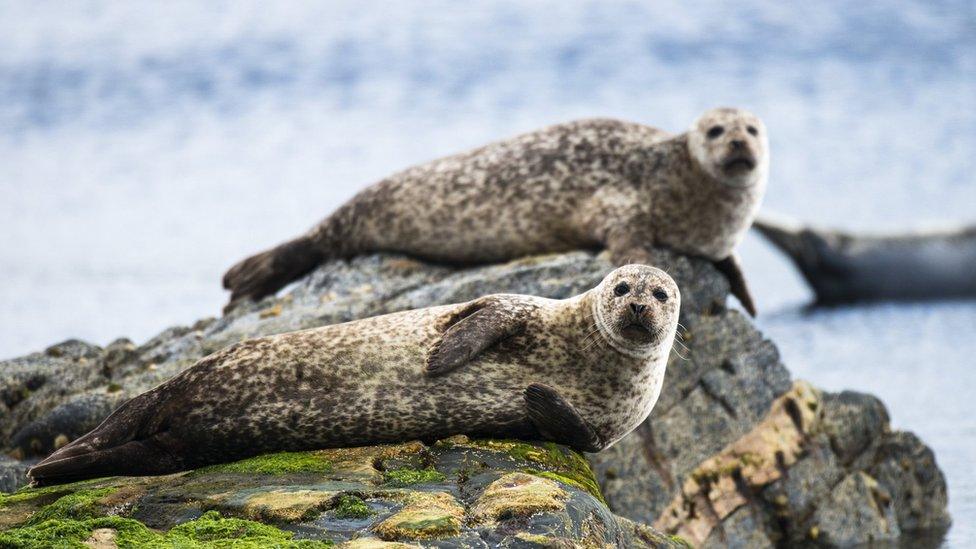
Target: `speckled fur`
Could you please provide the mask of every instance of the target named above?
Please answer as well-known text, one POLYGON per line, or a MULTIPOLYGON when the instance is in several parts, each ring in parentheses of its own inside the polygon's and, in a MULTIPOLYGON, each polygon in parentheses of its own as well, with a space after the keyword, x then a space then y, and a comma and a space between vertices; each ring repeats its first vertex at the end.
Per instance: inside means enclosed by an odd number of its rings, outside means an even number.
POLYGON ((231 301, 271 293, 321 260, 382 251, 404 253, 426 260, 456 264, 497 262, 528 255, 579 249, 610 249, 617 263, 650 262, 649 245, 665 246, 718 261, 730 255, 750 225, 764 193, 768 163, 766 129, 756 116, 737 109, 716 109, 703 114, 688 132, 675 136, 647 126, 610 119, 584 120, 561 124, 407 169, 368 187, 301 238, 318 252, 298 270, 293 244, 246 259, 228 271, 223 284, 233 292, 231 301), (743 155, 754 161, 754 169, 730 175, 722 167, 734 155, 743 155), (717 125, 725 130, 719 137, 709 138, 707 132, 717 125))
POLYGON ((442 437, 459 433, 505 437, 539 438, 539 433, 526 414, 523 392, 530 383, 546 383, 569 401, 599 436, 601 448, 616 442, 646 418, 658 398, 677 323, 681 297, 673 280, 661 270, 641 265, 629 265, 615 270, 595 289, 562 301, 519 295, 491 295, 472 302, 402 312, 308 330, 244 341, 207 357, 166 383, 129 401, 93 431, 55 453, 30 472, 34 480, 46 483, 99 475, 164 473, 271 451, 310 449, 442 437), (472 308, 489 305, 523 319, 525 327, 444 376, 433 377, 425 373, 425 360, 444 332, 472 308), (111 449, 134 441, 140 445, 139 459, 119 460, 109 454, 73 473, 45 465, 111 449), (627 294, 619 297, 613 291, 622 280, 631 286, 627 294), (646 304, 646 311, 634 315, 631 303, 646 304), (665 302, 653 296, 655 290, 667 293, 665 302), (648 328, 644 331, 627 328, 635 322, 648 328))

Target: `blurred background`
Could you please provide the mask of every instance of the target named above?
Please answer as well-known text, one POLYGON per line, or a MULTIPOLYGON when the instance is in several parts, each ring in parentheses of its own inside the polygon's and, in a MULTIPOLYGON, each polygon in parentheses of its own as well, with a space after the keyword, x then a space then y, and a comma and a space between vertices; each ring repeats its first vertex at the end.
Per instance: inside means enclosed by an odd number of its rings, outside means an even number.
MULTIPOLYGON (((166 327, 217 314, 226 298, 219 277, 236 260, 302 232, 364 186, 402 167, 577 116, 617 116, 681 133, 705 108, 726 105, 748 108, 764 118, 771 136, 772 169, 764 211, 851 231, 904 231, 976 221, 976 7, 972 1, 798 2, 743 0, 734 3, 642 2, 398 2, 336 1, 318 4, 234 0, 226 2, 0 2, 0 358, 21 355, 73 336, 104 345, 120 335, 141 342, 166 327)), ((914 430, 931 446, 948 477, 953 526, 946 543, 954 548, 976 544, 976 416, 968 408, 976 389, 976 302, 868 306, 805 312, 810 293, 785 259, 752 234, 740 250, 760 309, 759 325, 778 345, 791 372, 830 390, 853 389, 877 394, 887 403, 895 427, 914 430)))

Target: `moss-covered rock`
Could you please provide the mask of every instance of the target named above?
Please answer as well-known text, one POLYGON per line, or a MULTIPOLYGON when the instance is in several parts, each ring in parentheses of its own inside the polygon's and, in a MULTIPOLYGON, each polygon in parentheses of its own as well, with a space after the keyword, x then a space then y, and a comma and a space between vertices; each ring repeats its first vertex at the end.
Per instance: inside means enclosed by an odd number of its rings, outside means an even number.
POLYGON ((468 444, 477 447, 499 450, 516 459, 528 462, 533 466, 522 468, 525 472, 560 482, 586 491, 602 502, 605 501, 590 464, 582 455, 567 448, 553 443, 531 444, 514 440, 483 440, 469 441, 465 438, 455 442, 459 444, 468 444))
POLYGON ((378 524, 374 530, 383 540, 400 540, 407 539, 422 540, 448 538, 460 534, 465 510, 453 496, 444 492, 417 492, 406 495, 404 507, 378 524))
POLYGON ((536 513, 563 509, 569 496, 556 482, 537 476, 520 473, 509 473, 490 484, 474 505, 471 514, 475 520, 495 520, 506 518, 531 515, 536 513))
POLYGON ((273 490, 256 494, 250 497, 244 505, 244 512, 249 518, 274 522, 294 522, 312 518, 334 498, 336 493, 331 491, 302 489, 294 490, 284 489, 286 490, 273 490))
POLYGON ((279 453, 267 454, 235 462, 211 466, 199 471, 206 472, 243 473, 273 474, 283 474, 299 472, 314 473, 323 473, 331 471, 333 467, 332 462, 319 452, 283 452, 279 453))
POLYGON ((432 468, 420 469, 403 468, 383 472, 386 486, 401 487, 415 484, 432 483, 440 482, 444 480, 446 476, 432 468))
POLYGON ((354 495, 345 495, 340 497, 333 510, 335 517, 343 519, 363 519, 367 518, 375 513, 363 499, 354 495))
MULTIPOLYGON (((399 548, 438 543, 454 546, 478 545, 487 538, 492 546, 524 543, 532 536, 577 547, 634 546, 634 527, 610 513, 600 499, 574 479, 593 477, 584 459, 570 450, 554 445, 510 441, 470 440, 462 437, 429 446, 418 442, 362 448, 272 454, 184 473, 157 477, 113 477, 0 495, 0 547, 184 547, 188 548, 317 547, 339 544, 355 548, 399 548)), ((671 546, 669 542, 641 542, 635 546, 671 546)), ((656 540, 667 540, 655 531, 656 540)))
POLYGON ((215 511, 211 511, 194 520, 187 521, 172 528, 167 533, 159 533, 132 519, 110 516, 82 520, 72 519, 50 519, 11 530, 0 532, 0 548, 32 549, 44 547, 92 547, 85 542, 109 539, 118 547, 169 548, 176 547, 188 549, 255 549, 267 547, 305 549, 333 546, 333 542, 318 540, 294 540, 294 534, 262 523, 233 518, 225 518, 215 511))

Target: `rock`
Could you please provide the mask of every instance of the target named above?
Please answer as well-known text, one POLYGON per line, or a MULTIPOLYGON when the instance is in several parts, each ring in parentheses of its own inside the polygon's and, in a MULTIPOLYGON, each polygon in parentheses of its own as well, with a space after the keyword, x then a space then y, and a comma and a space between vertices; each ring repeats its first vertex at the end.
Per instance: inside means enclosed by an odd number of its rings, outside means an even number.
POLYGON ((452 494, 444 492, 417 492, 403 498, 404 507, 388 517, 374 527, 374 531, 382 539, 390 541, 399 539, 422 540, 453 538, 462 534, 462 520, 465 516, 464 509, 452 494))
POLYGON ((798 381, 792 389, 774 402, 769 414, 755 428, 700 464, 688 474, 680 490, 660 515, 655 525, 663 530, 676 532, 696 544, 704 543, 715 530, 724 528, 723 521, 739 509, 755 505, 755 494, 757 490, 785 476, 790 466, 796 463, 804 450, 803 446, 808 434, 816 429, 820 418, 820 394, 806 383, 798 381))
POLYGON ((24 483, 26 472, 31 463, 13 459, 0 454, 0 493, 7 492, 11 492, 15 490, 24 483))
MULTIPOLYGON (((910 433, 892 432, 884 405, 874 397, 855 392, 825 393, 791 378, 776 349, 741 313, 724 307, 729 287, 709 262, 659 250, 655 261, 677 280, 682 290, 681 333, 670 361, 664 389, 651 418, 614 447, 589 457, 596 479, 580 456, 535 446, 480 442, 479 452, 514 452, 521 461, 556 459, 564 473, 544 468, 498 468, 485 475, 472 463, 425 462, 441 445, 332 450, 327 466, 342 470, 346 485, 261 487, 236 504, 218 509, 242 520, 283 521, 294 517, 348 515, 346 522, 328 522, 348 534, 389 518, 409 505, 408 499, 377 499, 348 487, 353 485, 449 494, 466 512, 458 529, 452 502, 439 495, 424 507, 438 515, 415 520, 409 514, 386 525, 389 540, 415 525, 432 536, 453 535, 466 543, 517 547, 570 546, 582 539, 612 539, 620 543, 668 544, 667 534, 681 534, 706 547, 782 545, 801 542, 836 543, 939 531, 949 525, 945 480, 930 449, 910 433), (508 473, 536 475, 524 484, 510 476, 511 490, 549 489, 546 478, 569 495, 564 508, 551 508, 560 498, 541 498, 533 529, 505 529, 525 519, 500 518, 506 492, 500 485, 478 505, 488 486, 508 473), (445 490, 458 474, 468 480, 445 490), (358 518, 365 508, 377 514, 358 518)), ((612 268, 603 255, 576 252, 527 258, 505 264, 461 269, 429 265, 399 256, 376 255, 325 264, 290 288, 286 294, 241 307, 226 316, 166 330, 139 347, 122 338, 103 349, 74 340, 0 365, 0 446, 23 459, 42 454, 85 431, 121 402, 175 375, 205 355, 245 338, 306 328, 417 307, 464 301, 489 293, 514 292, 562 299, 593 287, 612 268)), ((327 474, 314 452, 301 459, 264 457, 237 463, 237 474, 264 475, 287 466, 327 474)), ((178 505, 147 507, 135 518, 156 529, 202 518, 178 505)), ((377 533, 353 541, 358 546, 382 547, 385 542, 377 533)), ((185 496, 183 485, 159 488, 176 501, 185 496)), ((24 471, 0 462, 0 474, 24 471)), ((397 542, 409 545, 438 543, 419 539, 397 542)), ((445 442, 446 447, 473 445, 469 442, 445 442)))
POLYGON ((879 439, 888 428, 889 417, 883 404, 874 396, 848 391, 826 397, 826 411, 823 424, 824 430, 830 440, 831 447, 843 464, 850 464, 867 450, 872 443, 879 439))
POLYGON ((897 432, 886 435, 878 445, 868 471, 891 495, 899 526, 903 531, 941 529, 950 522, 950 518, 946 510, 948 499, 943 475, 937 465, 933 452, 911 433, 897 432))
POLYGON ((75 395, 21 428, 11 437, 10 447, 16 455, 32 457, 43 457, 96 427, 119 405, 126 400, 119 392, 106 392, 98 391, 75 395))
POLYGON ((115 549, 118 547, 117 540, 117 530, 110 528, 98 528, 93 530, 89 538, 84 543, 84 545, 93 549, 115 549))
POLYGON ((429 447, 418 442, 362 448, 274 454, 167 476, 135 478, 118 477, 37 489, 26 489, 0 498, 0 547, 47 546, 74 542, 99 547, 143 545, 186 546, 205 539, 215 546, 236 546, 317 547, 329 543, 348 543, 348 547, 468 546, 473 547, 682 547, 681 541, 612 514, 587 486, 596 486, 593 474, 582 457, 557 445, 455 438, 429 447), (391 483, 385 473, 387 464, 408 461, 436 474, 417 474, 412 484, 391 483))
POLYGON ((813 525, 809 531, 812 539, 822 543, 834 546, 847 546, 896 539, 900 534, 890 495, 876 480, 863 472, 856 472, 846 477, 834 487, 827 503, 816 510, 812 519, 813 525))
POLYGON ((565 501, 570 496, 555 482, 546 478, 520 473, 510 473, 493 482, 475 502, 472 513, 475 520, 484 521, 496 521, 501 519, 532 515, 538 512, 552 511, 565 508, 565 501))
POLYGON ((13 434, 48 411, 65 402, 68 396, 78 394, 93 386, 102 384, 106 381, 99 371, 97 360, 102 351, 99 347, 76 340, 70 340, 51 346, 42 352, 0 362, 0 446, 8 447, 13 434))

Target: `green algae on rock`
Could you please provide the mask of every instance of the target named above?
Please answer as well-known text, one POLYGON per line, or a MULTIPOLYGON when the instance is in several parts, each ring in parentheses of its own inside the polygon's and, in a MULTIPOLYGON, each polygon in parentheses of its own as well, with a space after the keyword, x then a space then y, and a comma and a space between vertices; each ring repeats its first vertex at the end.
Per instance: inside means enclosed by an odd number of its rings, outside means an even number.
POLYGON ((105 529, 114 531, 114 543, 120 547, 207 549, 231 548, 238 549, 256 549, 264 547, 275 547, 285 549, 309 549, 334 546, 334 542, 319 540, 293 540, 294 534, 262 523, 234 518, 225 518, 215 511, 210 511, 198 518, 178 525, 163 534, 153 531, 138 521, 132 519, 110 516, 80 520, 72 519, 50 519, 31 525, 0 532, 0 547, 6 548, 73 547, 86 548, 85 541, 89 539, 94 531, 105 529))
POLYGON ((562 475, 582 475, 575 452, 554 445, 509 441, 455 439, 429 447, 419 442, 371 447, 273 454, 184 473, 154 477, 115 477, 22 491, 0 497, 0 548, 50 547, 54 541, 66 547, 84 547, 85 542, 110 547, 190 548, 319 547, 340 543, 351 548, 399 549, 424 545, 457 546, 517 546, 532 538, 575 547, 676 547, 662 534, 613 515, 597 497, 562 475))
POLYGON ((568 448, 549 442, 538 444, 531 444, 521 441, 507 439, 503 440, 485 439, 483 440, 466 441, 476 447, 488 448, 502 451, 515 459, 532 462, 544 467, 546 469, 524 468, 524 472, 564 483, 586 491, 605 504, 604 498, 589 462, 580 454, 568 448))
POLYGON ((263 520, 275 522, 293 522, 312 519, 335 498, 335 492, 324 490, 300 489, 279 489, 256 494, 249 497, 243 507, 245 515, 249 518, 256 520, 263 520))
POLYGON ((552 480, 522 473, 509 473, 490 484, 475 503, 471 512, 475 520, 493 520, 530 515, 540 512, 564 509, 569 495, 552 480))
POLYGON ((406 499, 406 505, 400 510, 377 525, 374 530, 381 538, 388 541, 405 539, 420 540, 447 538, 461 533, 462 520, 465 515, 464 509, 452 495, 444 492, 416 492, 408 495, 406 499))
POLYGON ((30 517, 26 524, 33 525, 52 519, 71 519, 80 520, 99 517, 100 499, 115 492, 117 488, 99 488, 101 489, 83 490, 65 495, 45 506, 30 517))
POLYGON ((386 471, 384 473, 385 484, 392 487, 402 487, 417 484, 432 483, 444 481, 446 476, 432 468, 422 469, 416 469, 403 468, 386 471))
POLYGON ((210 466, 197 471, 232 473, 285 474, 298 472, 309 473, 326 473, 332 471, 333 465, 330 460, 316 452, 279 452, 281 453, 266 454, 230 463, 210 466))
POLYGON ((354 495, 344 495, 339 498, 337 503, 333 509, 334 515, 338 518, 351 518, 362 519, 367 518, 375 513, 363 499, 354 495))

